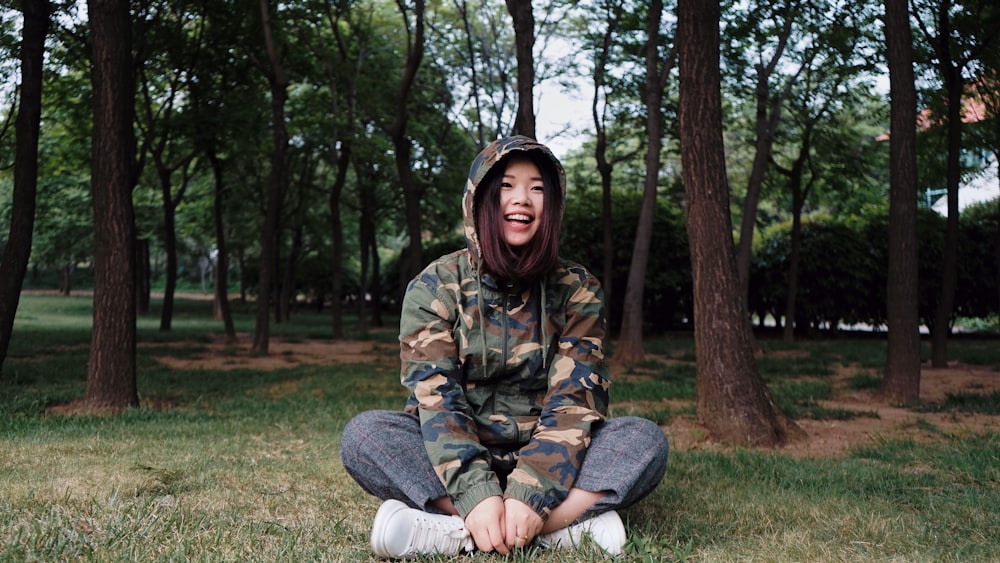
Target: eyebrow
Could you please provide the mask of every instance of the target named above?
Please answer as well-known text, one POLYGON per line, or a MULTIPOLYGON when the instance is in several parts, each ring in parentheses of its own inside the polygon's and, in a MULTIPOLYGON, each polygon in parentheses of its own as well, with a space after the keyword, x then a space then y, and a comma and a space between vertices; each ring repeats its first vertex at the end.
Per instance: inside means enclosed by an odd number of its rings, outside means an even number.
MULTIPOLYGON (((531 177, 530 180, 533 181, 539 181, 539 182, 543 181, 543 179, 540 175, 536 177, 531 177)), ((505 178, 513 178, 514 176, 515 175, 505 173, 502 177, 505 178)))

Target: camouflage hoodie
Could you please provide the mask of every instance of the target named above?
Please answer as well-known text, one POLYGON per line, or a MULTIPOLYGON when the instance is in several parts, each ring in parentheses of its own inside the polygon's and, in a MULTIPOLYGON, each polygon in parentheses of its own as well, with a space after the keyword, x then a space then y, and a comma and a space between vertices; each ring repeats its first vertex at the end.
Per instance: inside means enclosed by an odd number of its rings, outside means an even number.
POLYGON ((434 261, 408 285, 401 317, 401 382, 411 391, 406 410, 419 416, 427 453, 438 475, 463 518, 483 499, 492 496, 521 499, 545 519, 573 485, 588 447, 593 426, 601 422, 607 414, 609 380, 604 362, 603 340, 605 332, 603 294, 599 281, 582 266, 561 259, 558 267, 541 281, 521 286, 500 284, 480 269, 480 250, 474 224, 473 205, 475 190, 490 168, 511 151, 540 150, 555 162, 563 198, 566 190, 564 169, 545 146, 525 137, 513 137, 493 142, 474 160, 462 199, 467 247, 434 261))

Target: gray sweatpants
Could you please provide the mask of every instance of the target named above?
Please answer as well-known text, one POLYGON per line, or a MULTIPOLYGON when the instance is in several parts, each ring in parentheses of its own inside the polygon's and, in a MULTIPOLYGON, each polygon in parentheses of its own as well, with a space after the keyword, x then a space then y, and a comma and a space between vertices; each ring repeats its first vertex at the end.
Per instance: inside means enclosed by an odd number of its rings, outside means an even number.
MULTIPOLYGON (((425 449, 417 416, 400 411, 373 410, 361 413, 351 420, 343 431, 341 455, 346 470, 367 492, 383 500, 394 499, 429 512, 437 512, 431 501, 446 495, 446 491, 432 467, 425 449)), ((668 456, 668 442, 661 429, 651 421, 636 417, 608 418, 592 432, 592 439, 574 486, 587 491, 610 491, 609 495, 596 503, 582 516, 582 520, 607 511, 630 506, 652 492, 663 478, 668 456)))

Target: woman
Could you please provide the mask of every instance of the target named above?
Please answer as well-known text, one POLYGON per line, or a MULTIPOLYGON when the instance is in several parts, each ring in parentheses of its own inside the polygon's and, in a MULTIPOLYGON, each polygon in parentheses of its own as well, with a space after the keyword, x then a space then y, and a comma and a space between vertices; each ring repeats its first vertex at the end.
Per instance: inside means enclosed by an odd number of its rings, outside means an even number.
POLYGON ((462 200, 467 248, 436 259, 408 285, 401 314, 401 380, 411 393, 404 411, 369 411, 354 418, 343 432, 342 456, 345 467, 364 489, 385 501, 373 520, 372 549, 382 557, 404 557, 427 553, 456 554, 474 549, 505 554, 534 542, 547 547, 571 547, 586 536, 612 554, 620 552, 627 537, 616 508, 628 506, 650 493, 664 476, 668 442, 655 423, 636 417, 607 418, 609 380, 604 360, 605 321, 601 283, 582 266, 559 258, 558 243, 566 186, 564 169, 547 147, 527 137, 517 136, 494 141, 474 159, 462 200))

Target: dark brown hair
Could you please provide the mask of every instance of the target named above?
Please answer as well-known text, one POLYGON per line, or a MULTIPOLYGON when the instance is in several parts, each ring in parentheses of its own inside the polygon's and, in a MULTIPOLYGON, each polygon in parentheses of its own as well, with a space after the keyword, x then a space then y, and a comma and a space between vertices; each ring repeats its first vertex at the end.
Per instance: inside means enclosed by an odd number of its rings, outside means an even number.
POLYGON ((554 270, 558 263, 563 196, 558 174, 552 161, 539 151, 519 151, 505 156, 493 166, 480 183, 475 194, 474 207, 474 218, 484 270, 504 281, 534 281, 554 270), (542 176, 544 200, 541 222, 535 235, 526 246, 516 248, 509 245, 502 236, 504 219, 500 207, 500 192, 503 176, 509 163, 516 158, 529 160, 537 166, 542 176))

